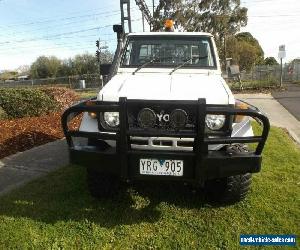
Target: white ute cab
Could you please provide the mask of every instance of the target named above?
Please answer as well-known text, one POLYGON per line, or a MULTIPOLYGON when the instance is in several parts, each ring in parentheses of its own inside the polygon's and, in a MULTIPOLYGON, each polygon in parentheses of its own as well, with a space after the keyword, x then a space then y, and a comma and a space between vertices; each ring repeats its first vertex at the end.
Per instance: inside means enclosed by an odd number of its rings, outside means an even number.
POLYGON ((269 119, 259 110, 251 105, 235 99, 222 76, 216 45, 211 34, 198 32, 156 32, 123 34, 121 29, 116 29, 118 33, 118 48, 108 76, 108 81, 98 94, 97 98, 77 104, 66 111, 61 119, 69 147, 71 162, 87 167, 88 184, 91 194, 99 198, 112 195, 120 181, 179 181, 197 186, 205 187, 210 198, 228 202, 235 202, 244 198, 250 186, 251 173, 259 172, 261 167, 261 155, 269 130, 269 119), (68 128, 69 118, 84 112, 79 131, 73 131, 68 128), (261 135, 254 137, 251 124, 255 119, 263 127, 261 135), (86 143, 76 144, 74 137, 87 138, 86 143), (246 144, 255 143, 256 147, 249 149, 246 144))

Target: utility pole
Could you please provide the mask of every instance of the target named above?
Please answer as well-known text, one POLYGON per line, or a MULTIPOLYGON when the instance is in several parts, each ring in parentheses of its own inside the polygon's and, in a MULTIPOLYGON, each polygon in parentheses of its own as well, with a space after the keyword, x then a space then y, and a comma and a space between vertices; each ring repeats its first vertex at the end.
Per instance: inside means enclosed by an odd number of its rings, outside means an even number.
POLYGON ((101 81, 101 50, 109 48, 106 46, 101 46, 101 41, 99 37, 99 40, 96 41, 96 48, 97 46, 96 55, 99 66, 99 78, 101 82, 101 86, 103 89, 103 78, 101 81))

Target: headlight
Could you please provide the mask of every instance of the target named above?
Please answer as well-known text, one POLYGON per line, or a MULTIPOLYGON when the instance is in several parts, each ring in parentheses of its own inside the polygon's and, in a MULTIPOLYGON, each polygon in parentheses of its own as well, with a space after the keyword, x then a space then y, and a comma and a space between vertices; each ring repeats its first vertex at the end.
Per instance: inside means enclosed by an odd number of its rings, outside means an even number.
POLYGON ((206 120, 205 120, 207 127, 211 130, 219 130, 224 126, 225 122, 225 116, 223 115, 206 115, 206 120))
POLYGON ((120 121, 119 120, 119 112, 104 112, 104 113, 103 117, 106 124, 110 127, 114 128, 118 126, 119 126, 120 121))

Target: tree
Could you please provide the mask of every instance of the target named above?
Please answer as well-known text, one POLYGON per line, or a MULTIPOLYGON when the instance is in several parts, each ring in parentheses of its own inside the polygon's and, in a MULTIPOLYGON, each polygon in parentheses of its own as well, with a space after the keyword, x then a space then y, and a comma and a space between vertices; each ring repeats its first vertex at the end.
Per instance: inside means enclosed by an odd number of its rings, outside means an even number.
POLYGON ((254 63, 257 64, 263 64, 264 62, 264 52, 262 48, 257 39, 253 37, 251 33, 247 32, 242 32, 235 35, 235 36, 238 41, 243 41, 253 46, 254 49, 255 47, 256 58, 254 63))
POLYGON ((54 56, 49 57, 43 56, 41 56, 36 59, 36 60, 31 66, 30 70, 32 78, 40 78, 57 77, 61 65, 61 61, 57 58, 54 56))
POLYGON ((240 43, 239 41, 239 65, 241 70, 246 70, 248 71, 252 69, 252 68, 256 63, 256 62, 258 59, 259 58, 257 48, 250 44, 245 41, 241 41, 240 43))
POLYGON ((36 59, 36 60, 31 66, 30 73, 31 71, 31 76, 34 78, 44 78, 48 77, 49 73, 47 66, 47 64, 48 58, 45 56, 41 56, 36 59))
POLYGON ((0 80, 4 80, 3 81, 12 79, 16 79, 18 74, 18 72, 14 71, 10 71, 7 70, 3 71, 0 75, 0 80))
MULTIPOLYGON (((54 56, 47 57, 43 56, 38 57, 35 62, 31 64, 30 70, 32 78, 44 78, 53 77, 74 75, 93 74, 97 74, 99 71, 99 65, 97 61, 95 56, 91 54, 86 53, 81 55, 77 55, 73 58, 66 59, 62 60, 59 59, 54 56)), ((100 55, 101 63, 107 63, 112 61, 113 55, 108 51, 103 51, 100 55)))
POLYGON ((28 65, 22 65, 18 67, 17 70, 18 74, 21 75, 26 75, 30 74, 30 66, 28 65))
POLYGON ((79 75, 88 74, 92 74, 97 72, 98 68, 98 66, 97 61, 95 56, 85 53, 87 54, 77 55, 76 55, 74 59, 72 61, 72 70, 73 74, 79 75))
POLYGON ((279 65, 279 64, 275 58, 273 57, 267 57, 266 59, 265 57, 264 64, 267 65, 279 65))
POLYGON ((48 67, 50 75, 48 76, 53 77, 57 77, 58 75, 59 69, 60 71, 61 63, 62 63, 61 60, 54 56, 51 56, 47 59, 49 59, 48 63, 48 67))
MULTIPOLYGON (((75 57, 72 61, 72 70, 73 74, 79 74, 77 75, 88 74, 94 74, 99 73, 99 64, 96 57, 93 55, 86 53, 84 54, 75 56, 75 57)), ((101 63, 108 63, 112 61, 112 54, 108 51, 104 51, 100 53, 100 59, 101 63)))
POLYGON ((184 0, 186 1, 178 0, 160 0, 154 15, 155 22, 154 23, 154 30, 159 30, 163 19, 170 18, 175 19, 177 28, 186 31, 200 31, 212 33, 215 37, 219 52, 224 55, 224 42, 226 41, 226 37, 236 34, 240 29, 242 27, 247 25, 247 8, 241 7, 240 0, 184 0))
POLYGON ((264 62, 264 53, 259 43, 251 34, 247 32, 248 33, 240 33, 234 36, 229 37, 227 40, 227 56, 231 58, 232 58, 232 62, 233 64, 237 64, 239 65, 241 70, 245 70, 249 71, 254 65, 261 64, 264 62))
POLYGON ((61 65, 58 72, 58 75, 62 77, 63 76, 69 76, 73 74, 73 62, 71 58, 67 59, 65 59, 61 61, 61 65))

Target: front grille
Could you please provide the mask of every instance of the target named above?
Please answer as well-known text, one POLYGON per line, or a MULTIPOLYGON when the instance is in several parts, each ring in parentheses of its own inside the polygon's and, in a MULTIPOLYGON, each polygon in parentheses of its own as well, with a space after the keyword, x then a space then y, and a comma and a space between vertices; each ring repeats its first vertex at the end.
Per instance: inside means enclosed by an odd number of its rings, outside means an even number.
POLYGON ((193 149, 194 139, 192 138, 181 138, 159 137, 132 137, 134 136, 130 137, 131 148, 133 149, 146 150, 160 150, 179 151, 192 151, 193 149))

